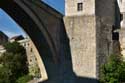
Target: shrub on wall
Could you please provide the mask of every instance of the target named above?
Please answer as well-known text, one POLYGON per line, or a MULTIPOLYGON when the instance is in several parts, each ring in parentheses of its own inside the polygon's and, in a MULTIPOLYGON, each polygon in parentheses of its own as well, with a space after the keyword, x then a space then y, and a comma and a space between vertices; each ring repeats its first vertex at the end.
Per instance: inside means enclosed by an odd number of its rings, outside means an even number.
POLYGON ((125 82, 125 63, 122 58, 122 56, 112 55, 108 58, 108 59, 106 63, 101 66, 100 73, 100 83, 118 83, 125 82))
POLYGON ((25 75, 17 79, 16 83, 27 83, 28 81, 33 79, 33 77, 29 75, 25 75))

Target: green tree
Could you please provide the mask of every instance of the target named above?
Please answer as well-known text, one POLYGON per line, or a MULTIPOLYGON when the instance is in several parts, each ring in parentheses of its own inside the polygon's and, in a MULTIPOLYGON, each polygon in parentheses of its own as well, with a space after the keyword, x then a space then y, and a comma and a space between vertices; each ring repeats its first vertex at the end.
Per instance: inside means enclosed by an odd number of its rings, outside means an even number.
POLYGON ((11 72, 8 68, 4 67, 0 67, 0 83, 11 83, 12 81, 12 79, 10 79, 11 73, 11 72))
POLYGON ((4 46, 7 52, 15 54, 22 53, 20 54, 25 55, 25 48, 18 43, 19 42, 15 42, 11 43, 9 42, 5 44, 4 45, 4 46))
POLYGON ((22 76, 27 74, 28 72, 28 67, 26 63, 27 61, 26 53, 24 48, 18 43, 16 42, 12 42, 14 43, 8 43, 4 45, 4 46, 6 50, 6 51, 0 58, 0 64, 2 65, 0 69, 0 83, 15 83, 16 79, 17 79, 22 76))
POLYGON ((33 77, 29 75, 25 75, 23 76, 18 79, 17 79, 16 83, 26 83, 33 78, 33 77))
POLYGON ((125 62, 123 62, 123 60, 121 56, 113 55, 111 55, 108 60, 107 63, 103 64, 100 70, 100 82, 103 83, 118 83, 125 82, 125 62))

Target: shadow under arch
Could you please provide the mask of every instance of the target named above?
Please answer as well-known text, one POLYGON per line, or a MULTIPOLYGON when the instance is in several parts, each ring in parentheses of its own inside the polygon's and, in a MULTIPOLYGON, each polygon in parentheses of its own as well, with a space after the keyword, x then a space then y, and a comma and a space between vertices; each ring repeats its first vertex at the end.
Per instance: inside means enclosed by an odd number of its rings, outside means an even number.
MULTIPOLYGON (((31 7, 29 2, 31 2, 34 0, 27 0, 25 3, 25 0, 0 0, 0 8, 2 9, 17 22, 22 28, 30 37, 33 42, 36 46, 41 56, 44 55, 46 60, 46 57, 50 57, 54 59, 53 60, 49 59, 51 60, 50 62, 56 63, 58 62, 57 49, 55 46, 55 44, 52 37, 51 38, 51 34, 48 31, 46 27, 42 21, 37 14, 32 8, 33 7, 31 7)), ((43 57, 42 57, 43 59, 45 58, 43 57)), ((42 62, 47 62, 45 61, 44 61, 42 62)), ((47 77, 46 77, 44 78, 49 78, 47 77)), ((46 65, 45 66, 46 68, 46 65)))

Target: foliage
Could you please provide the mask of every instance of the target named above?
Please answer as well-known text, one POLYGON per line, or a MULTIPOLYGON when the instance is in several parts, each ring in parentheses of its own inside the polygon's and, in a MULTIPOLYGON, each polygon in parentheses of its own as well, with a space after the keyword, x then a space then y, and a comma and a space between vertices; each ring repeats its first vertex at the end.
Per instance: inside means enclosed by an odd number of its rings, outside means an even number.
POLYGON ((6 48, 6 52, 0 57, 0 63, 2 66, 0 68, 0 83, 15 83, 15 80, 19 78, 19 77, 24 75, 28 73, 28 68, 26 62, 27 60, 25 50, 19 43, 15 42, 11 43, 8 43, 3 46, 6 48))
POLYGON ((23 46, 22 46, 17 42, 12 42, 14 43, 7 42, 9 43, 4 44, 4 46, 7 52, 9 52, 15 54, 22 53, 20 54, 25 54, 25 50, 23 46))
POLYGON ((21 77, 15 82, 18 83, 26 83, 33 78, 31 77, 33 76, 27 75, 25 75, 21 77))
POLYGON ((34 77, 39 78, 40 76, 40 71, 38 67, 38 65, 35 65, 31 67, 29 71, 31 72, 29 74, 33 76, 34 77))
POLYGON ((11 83, 13 79, 10 79, 11 73, 11 72, 8 68, 4 67, 0 67, 0 83, 11 83))
POLYGON ((106 64, 105 62, 104 66, 103 64, 100 70, 100 82, 103 83, 118 83, 125 82, 125 62, 123 62, 123 60, 121 56, 113 55, 111 55, 108 60, 106 64))

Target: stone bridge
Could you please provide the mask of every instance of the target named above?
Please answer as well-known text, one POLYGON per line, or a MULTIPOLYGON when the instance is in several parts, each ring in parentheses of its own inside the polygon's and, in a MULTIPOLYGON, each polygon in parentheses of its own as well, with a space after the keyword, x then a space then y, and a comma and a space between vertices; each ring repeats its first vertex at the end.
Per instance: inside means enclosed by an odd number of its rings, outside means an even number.
MULTIPOLYGON (((77 76, 74 72, 72 66, 72 61, 71 56, 69 43, 69 39, 66 33, 63 20, 63 15, 58 12, 44 3, 39 0, 0 0, 0 8, 1 8, 19 24, 22 28, 30 37, 37 48, 43 61, 44 66, 43 64, 42 66, 43 70, 43 74, 42 77, 44 81, 41 83, 97 83, 97 80, 92 78, 84 77, 77 76)), ((85 61, 80 61, 83 62, 85 61)))
POLYGON ((20 25, 24 31, 28 34, 37 48, 40 55, 42 59, 43 63, 43 65, 41 61, 42 70, 41 68, 43 74, 42 76, 42 80, 46 82, 44 83, 71 83, 75 82, 75 76, 72 70, 72 66, 69 46, 68 42, 69 42, 67 37, 63 22, 63 15, 58 12, 52 8, 51 8, 46 4, 42 2, 39 0, 0 0, 0 8, 1 8, 10 16, 14 19, 16 23, 20 25))
MULTIPOLYGON (((29 35, 31 37, 35 44, 40 44, 41 43, 36 40, 42 41, 40 40, 44 41, 44 39, 47 43, 53 56, 54 56, 53 58, 56 63, 57 59, 57 56, 59 52, 58 48, 59 46, 59 41, 60 35, 59 35, 61 27, 62 21, 62 17, 64 16, 59 13, 55 11, 44 3, 40 2, 40 0, 11 0, 13 1, 7 0, 1 0, 0 3, 0 7, 16 21, 29 35), (45 38, 41 38, 41 35, 45 36, 43 37, 45 38), (38 43, 35 43, 36 42, 38 43)), ((37 46, 41 47, 39 45, 37 46)))
MULTIPOLYGON (((63 15, 56 11, 52 8, 51 8, 46 4, 42 2, 39 0, 0 0, 0 8, 1 8, 10 16, 19 24, 22 28, 30 37, 36 46, 40 54, 44 61, 45 62, 47 57, 48 64, 51 63, 55 65, 59 63, 60 61, 59 55, 61 55, 60 52, 61 46, 61 42, 64 42, 60 39, 63 34, 63 32, 62 34, 64 28, 63 25, 63 15)), ((45 74, 44 75, 42 78, 46 79, 49 77, 45 74)), ((45 73, 47 72, 43 72, 45 73)))

